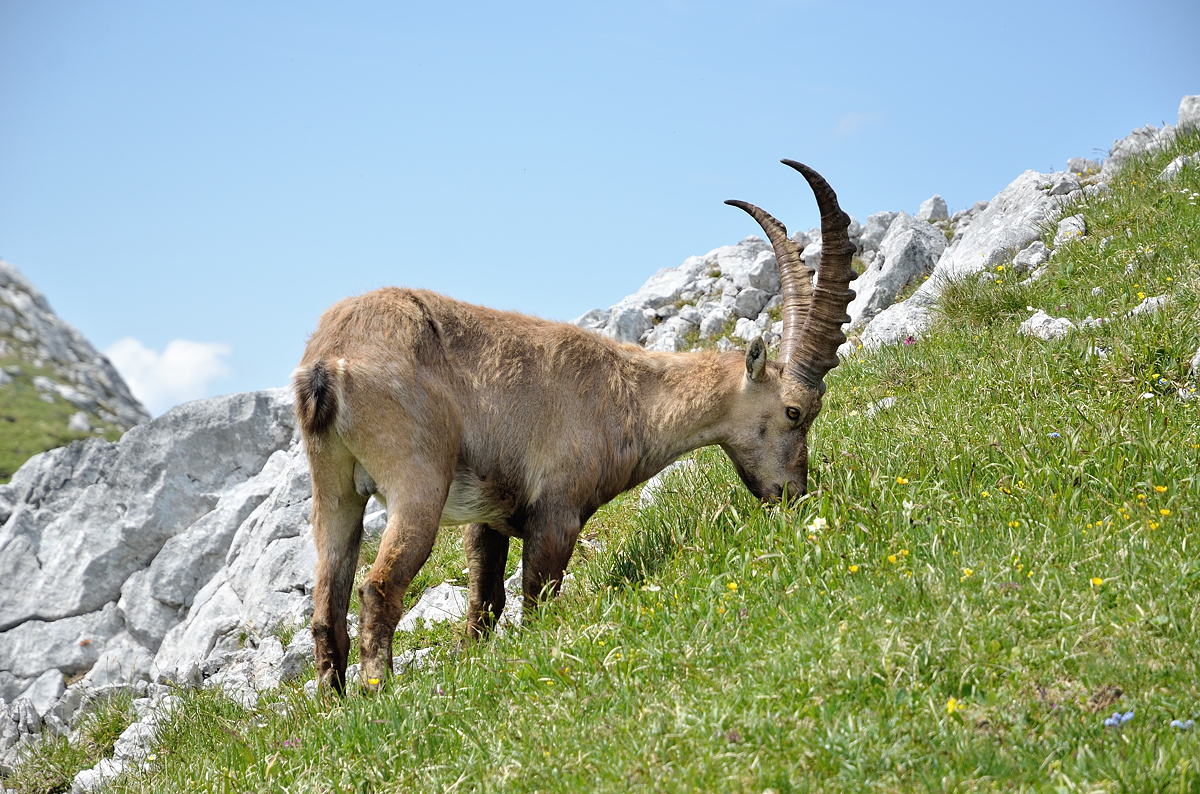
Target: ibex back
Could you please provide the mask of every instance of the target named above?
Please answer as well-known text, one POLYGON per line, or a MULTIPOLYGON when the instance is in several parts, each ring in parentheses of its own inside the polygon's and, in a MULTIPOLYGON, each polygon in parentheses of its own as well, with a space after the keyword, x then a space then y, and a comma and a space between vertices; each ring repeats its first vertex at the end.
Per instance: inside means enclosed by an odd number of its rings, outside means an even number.
POLYGON ((342 692, 349 646, 346 618, 357 563, 365 504, 372 493, 386 506, 388 518, 378 555, 360 589, 362 681, 376 687, 390 674, 392 639, 407 587, 427 558, 441 525, 466 524, 464 539, 470 581, 467 632, 478 637, 488 632, 505 605, 504 572, 510 537, 523 539, 523 594, 527 605, 557 590, 583 524, 604 502, 644 481, 687 452, 706 445, 721 445, 752 494, 767 501, 806 493, 808 429, 821 408, 824 375, 836 364, 852 277, 848 219, 827 183, 807 166, 784 160, 810 181, 822 215, 822 251, 817 285, 782 224, 753 205, 728 201, 755 216, 773 244, 781 272, 784 326, 778 362, 769 361, 761 338, 753 341, 745 353, 656 353, 610 340, 570 325, 469 305, 426 291, 389 288, 339 302, 324 314, 293 377, 297 412, 314 480, 312 518, 318 554, 313 631, 319 681, 342 692))

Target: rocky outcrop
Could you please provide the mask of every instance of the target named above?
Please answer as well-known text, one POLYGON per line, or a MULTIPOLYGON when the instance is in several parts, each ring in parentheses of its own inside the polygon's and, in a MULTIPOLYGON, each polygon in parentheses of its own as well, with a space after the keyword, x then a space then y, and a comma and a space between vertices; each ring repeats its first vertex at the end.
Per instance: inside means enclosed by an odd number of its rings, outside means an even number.
POLYGON ((853 285, 856 295, 847 310, 851 320, 848 326, 850 330, 856 330, 866 325, 881 311, 892 303, 904 288, 919 283, 932 271, 947 246, 947 240, 940 229, 923 220, 899 213, 892 221, 876 252, 869 252, 863 257, 866 266, 853 285))
POLYGON ((289 393, 282 390, 236 395, 183 405, 130 431, 118 442, 90 439, 34 457, 0 491, 9 511, 0 530, 0 697, 12 701, 50 668, 66 675, 86 674, 106 682, 148 678, 153 659, 175 660, 219 641, 220 628, 254 624, 267 631, 286 616, 302 614, 315 555, 307 536, 308 469, 299 454, 289 393), (219 602, 220 619, 207 619, 219 602))
POLYGON ((46 401, 62 400, 79 409, 72 419, 75 432, 111 429, 125 430, 149 418, 147 411, 131 393, 127 385, 107 358, 97 352, 79 332, 56 315, 43 294, 9 263, 0 259, 0 362, 5 363, 5 373, 0 382, 0 390, 17 378, 28 378, 46 401))

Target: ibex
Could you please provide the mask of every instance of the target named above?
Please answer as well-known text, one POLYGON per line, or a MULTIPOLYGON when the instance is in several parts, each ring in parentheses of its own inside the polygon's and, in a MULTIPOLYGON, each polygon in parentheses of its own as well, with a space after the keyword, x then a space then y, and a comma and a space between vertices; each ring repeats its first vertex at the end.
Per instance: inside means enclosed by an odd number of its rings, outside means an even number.
POLYGON ((523 590, 526 606, 556 592, 583 525, 602 504, 645 481, 689 450, 720 444, 751 493, 770 502, 807 493, 807 434, 822 405, 825 374, 836 365, 853 277, 847 217, 825 179, 804 164, 783 160, 808 180, 821 212, 822 244, 817 285, 782 223, 751 203, 728 201, 755 217, 774 247, 781 275, 783 326, 778 362, 770 361, 761 337, 744 352, 661 353, 614 341, 571 325, 469 305, 423 290, 388 288, 344 300, 324 313, 293 376, 297 414, 313 477, 312 519, 318 558, 312 627, 319 682, 342 692, 349 647, 346 621, 368 498, 373 494, 387 507, 387 521, 377 558, 360 589, 362 682, 376 688, 391 672, 392 640, 408 586, 431 552, 439 526, 465 524, 464 545, 469 567, 468 636, 486 635, 505 605, 504 572, 510 537, 523 539, 523 590))

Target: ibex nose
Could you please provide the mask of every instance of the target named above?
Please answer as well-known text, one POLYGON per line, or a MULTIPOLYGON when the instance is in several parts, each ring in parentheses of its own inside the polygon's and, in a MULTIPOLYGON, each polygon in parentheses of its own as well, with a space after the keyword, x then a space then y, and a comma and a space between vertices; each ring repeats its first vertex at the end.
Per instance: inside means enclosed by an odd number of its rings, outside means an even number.
POLYGON ((761 497, 763 502, 770 503, 782 503, 786 504, 794 501, 805 494, 806 490, 803 485, 796 483, 785 483, 771 486, 761 497))
POLYGON ((784 485, 779 487, 776 500, 786 503, 791 503, 795 501, 806 494, 806 483, 798 482, 789 482, 784 485))

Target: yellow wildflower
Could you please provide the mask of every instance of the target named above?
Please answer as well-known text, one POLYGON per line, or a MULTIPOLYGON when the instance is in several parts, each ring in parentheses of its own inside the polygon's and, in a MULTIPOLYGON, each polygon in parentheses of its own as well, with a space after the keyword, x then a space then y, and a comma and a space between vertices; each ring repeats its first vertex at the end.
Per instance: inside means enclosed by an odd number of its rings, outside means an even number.
POLYGON ((895 564, 897 561, 897 556, 894 554, 892 554, 887 557, 889 563, 895 564))
POLYGON ((1165 517, 1166 516, 1170 515, 1171 511, 1166 508, 1162 508, 1159 510, 1159 514, 1165 517))
POLYGON ((1169 489, 1165 486, 1154 486, 1157 493, 1164 493, 1169 489))
POLYGON ((946 711, 948 715, 965 709, 965 705, 959 701, 954 697, 950 697, 946 704, 946 711))
POLYGON ((850 573, 855 573, 859 570, 859 566, 854 564, 851 564, 848 569, 850 573))
POLYGON ((729 582, 727 585, 728 589, 733 592, 736 592, 738 588, 738 584, 735 582, 729 582))
POLYGON ((372 686, 377 686, 380 682, 380 678, 368 678, 368 684, 372 686))
POLYGON ((909 480, 906 478, 897 476, 897 483, 903 485, 909 484, 909 480))
POLYGON ((1100 577, 1092 577, 1090 581, 1093 587, 1098 587, 1104 584, 1104 580, 1100 577))

